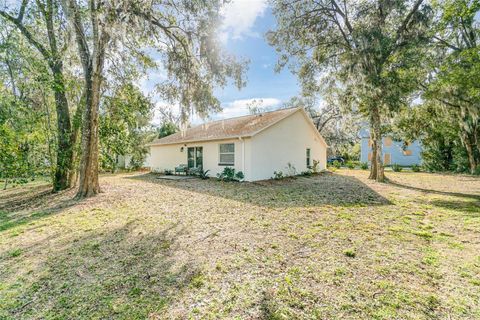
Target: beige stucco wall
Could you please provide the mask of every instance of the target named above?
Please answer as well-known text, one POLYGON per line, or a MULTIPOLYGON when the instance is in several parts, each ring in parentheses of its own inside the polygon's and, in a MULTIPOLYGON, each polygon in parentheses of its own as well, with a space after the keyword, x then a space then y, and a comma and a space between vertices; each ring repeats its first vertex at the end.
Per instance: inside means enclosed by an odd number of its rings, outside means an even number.
POLYGON ((162 171, 166 169, 172 170, 180 164, 187 164, 187 147, 203 147, 203 166, 204 170, 210 170, 209 175, 212 177, 216 177, 217 173, 222 172, 225 166, 219 166, 219 144, 226 143, 235 143, 235 154, 234 167, 236 171, 243 171, 246 176, 246 180, 251 180, 247 175, 248 170, 247 168, 249 161, 244 161, 243 153, 245 149, 246 159, 247 157, 247 150, 249 150, 250 139, 248 138, 243 140, 239 139, 222 140, 181 144, 168 145, 152 146, 150 148, 150 153, 148 160, 151 169, 155 171, 162 171), (185 151, 181 152, 180 150, 183 145, 185 151))
POLYGON ((311 148, 311 164, 313 164, 313 160, 320 160, 319 170, 326 169, 326 145, 318 135, 315 128, 309 125, 307 121, 312 121, 301 111, 299 111, 284 119, 267 129, 259 133, 252 138, 251 151, 252 155, 250 177, 253 180, 259 180, 268 179, 274 176, 274 171, 282 171, 285 175, 288 171, 287 166, 289 162, 295 167, 297 174, 307 170, 306 161, 306 149, 311 148))

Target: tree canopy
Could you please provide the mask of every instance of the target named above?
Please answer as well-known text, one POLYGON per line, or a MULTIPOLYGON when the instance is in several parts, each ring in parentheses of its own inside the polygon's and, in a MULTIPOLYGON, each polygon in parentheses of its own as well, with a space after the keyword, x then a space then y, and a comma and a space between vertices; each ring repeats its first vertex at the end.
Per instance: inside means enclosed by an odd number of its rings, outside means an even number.
MULTIPOLYGON (((146 105, 151 108, 129 84, 143 76, 147 70, 157 69, 166 73, 166 81, 157 84, 157 90, 165 100, 180 104, 183 122, 193 113, 205 116, 211 112, 220 110, 220 104, 214 93, 214 88, 225 86, 230 78, 237 87, 243 87, 246 63, 225 52, 219 42, 216 31, 219 24, 222 1, 212 0, 199 2, 183 1, 111 1, 43 0, 35 1, 23 0, 16 5, 0 8, 0 26, 24 40, 26 47, 44 67, 42 74, 44 93, 50 105, 55 105, 55 114, 50 114, 48 120, 56 124, 55 136, 57 140, 53 148, 56 153, 52 158, 54 171, 54 190, 61 190, 70 186, 78 180, 78 197, 90 196, 100 191, 98 180, 99 160, 113 153, 130 151, 132 149, 107 139, 108 133, 114 131, 119 135, 135 136, 130 116, 137 117, 139 109, 146 105), (134 95, 129 103, 118 96, 124 94, 126 90, 134 95), (119 102, 130 111, 124 114, 120 106, 112 107, 112 101, 119 102)), ((5 78, 3 84, 16 90, 20 82, 5 78)), ((12 51, 5 51, 9 55, 1 62, 7 65, 17 58, 12 51)))
POLYGON ((415 67, 419 49, 425 40, 423 35, 427 32, 431 9, 421 1, 346 1, 339 2, 335 0, 321 1, 285 1, 272 1, 278 26, 267 35, 270 44, 276 48, 280 55, 277 68, 282 68, 288 65, 298 77, 306 96, 334 88, 341 94, 343 104, 362 112, 370 124, 373 143, 373 157, 370 177, 379 181, 384 181, 383 167, 381 156, 381 144, 382 128, 391 113, 407 103, 410 93, 415 89, 414 82, 409 75, 415 67))

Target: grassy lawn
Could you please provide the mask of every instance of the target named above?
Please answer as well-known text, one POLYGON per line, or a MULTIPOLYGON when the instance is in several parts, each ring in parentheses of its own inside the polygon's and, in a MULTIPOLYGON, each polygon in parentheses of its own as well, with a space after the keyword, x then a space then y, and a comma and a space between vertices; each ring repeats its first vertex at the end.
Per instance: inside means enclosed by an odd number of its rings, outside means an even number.
POLYGON ((468 176, 402 172, 388 174, 391 184, 379 184, 366 180, 367 172, 359 170, 340 170, 332 174, 260 183, 225 183, 213 180, 164 181, 142 173, 102 176, 103 194, 80 202, 72 200, 74 190, 50 195, 47 184, 39 182, 0 192, 0 318, 37 319, 107 318, 124 319, 212 319, 216 318, 261 319, 480 319, 480 179, 468 176))

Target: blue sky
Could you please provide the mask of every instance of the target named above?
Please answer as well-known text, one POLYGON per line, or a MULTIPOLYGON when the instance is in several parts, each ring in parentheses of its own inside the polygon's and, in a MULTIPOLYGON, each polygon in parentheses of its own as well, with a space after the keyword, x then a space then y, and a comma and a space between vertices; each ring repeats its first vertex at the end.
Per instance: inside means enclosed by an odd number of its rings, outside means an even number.
MULTIPOLYGON (((279 73, 275 73, 274 69, 277 59, 277 55, 274 49, 267 44, 264 37, 265 33, 275 25, 275 20, 265 0, 235 0, 225 6, 222 13, 223 19, 223 25, 219 32, 219 36, 227 52, 241 58, 245 58, 250 60, 247 76, 247 85, 239 91, 235 86, 230 85, 223 89, 217 89, 215 92, 222 104, 223 112, 211 115, 212 119, 226 118, 248 114, 247 104, 254 99, 263 101, 262 106, 269 109, 275 109, 288 100, 299 93, 299 87, 295 77, 286 69, 279 73)), ((162 80, 163 75, 157 72, 152 74, 140 84, 144 92, 148 93, 152 91, 155 84, 162 80)), ((160 119, 157 112, 152 123, 158 124, 160 119)), ((196 123, 203 121, 193 116, 191 122, 196 123)), ((162 105, 162 101, 158 101, 158 105, 162 105)), ((173 107, 175 111, 179 107, 173 107)))
MULTIPOLYGON (((233 86, 229 86, 223 90, 217 90, 217 96, 221 101, 226 113, 230 115, 249 112, 245 110, 240 110, 245 100, 258 99, 263 99, 265 107, 274 107, 284 101, 288 101, 293 96, 298 94, 299 88, 295 77, 286 69, 279 73, 275 73, 274 69, 277 59, 277 55, 274 49, 265 42, 264 34, 275 26, 275 20, 269 8, 266 8, 262 11, 258 12, 252 25, 246 30, 242 30, 241 34, 236 36, 235 31, 230 30, 228 33, 228 38, 225 44, 226 50, 239 57, 243 57, 250 60, 249 69, 247 73, 247 86, 239 90, 233 86), (232 108, 238 110, 227 110, 232 108)), ((248 3, 253 1, 243 0, 242 2, 248 3)))

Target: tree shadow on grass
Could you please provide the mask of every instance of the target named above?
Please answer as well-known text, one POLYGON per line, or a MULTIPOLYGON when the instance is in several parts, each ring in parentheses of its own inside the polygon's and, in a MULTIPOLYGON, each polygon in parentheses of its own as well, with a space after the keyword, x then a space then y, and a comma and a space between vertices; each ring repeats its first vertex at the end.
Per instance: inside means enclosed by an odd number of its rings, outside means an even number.
POLYGON ((390 201, 356 178, 337 174, 323 173, 315 176, 290 178, 282 180, 272 180, 256 182, 247 182, 239 183, 218 181, 214 179, 203 180, 197 179, 174 181, 158 179, 156 175, 149 173, 124 178, 145 181, 156 185, 170 187, 215 196, 265 207, 311 207, 327 205, 340 206, 366 206, 389 205, 390 201))
MULTIPOLYGON (((43 257, 44 261, 34 275, 36 281, 17 291, 15 298, 6 308, 9 317, 18 318, 41 318, 78 319, 104 318, 129 319, 160 319, 167 306, 182 293, 182 289, 195 286, 196 280, 201 274, 199 269, 190 261, 179 262, 175 259, 174 254, 177 248, 176 240, 183 231, 175 225, 142 233, 142 225, 137 226, 135 222, 129 222, 118 228, 109 230, 105 235, 104 229, 86 233, 83 237, 69 239, 69 245, 50 248, 48 254, 43 257)), ((11 258, 9 269, 15 268, 15 258, 11 258)))
POLYGON ((52 192, 52 188, 50 184, 29 185, 25 185, 17 186, 15 188, 11 188, 6 190, 0 190, 0 207, 5 206, 7 203, 17 201, 22 198, 27 196, 28 194, 35 193, 39 193, 40 191, 45 194, 52 192))
POLYGON ((401 188, 416 191, 434 194, 448 196, 458 197, 471 199, 476 200, 480 200, 480 195, 476 194, 471 194, 455 192, 441 191, 442 190, 427 189, 413 186, 399 183, 395 181, 389 180, 388 184, 401 188))
POLYGON ((429 200, 429 204, 435 205, 435 206, 443 208, 460 212, 464 217, 476 218, 480 218, 480 200, 471 200, 467 201, 463 200, 450 200, 438 199, 434 199, 430 201, 429 200))
POLYGON ((45 185, 39 185, 30 188, 27 192, 18 189, 18 192, 12 193, 12 196, 6 201, 0 203, 0 232, 19 226, 27 224, 34 221, 57 213, 80 202, 80 201, 73 199, 73 194, 74 190, 67 190, 53 194, 50 187, 45 188, 45 185))

